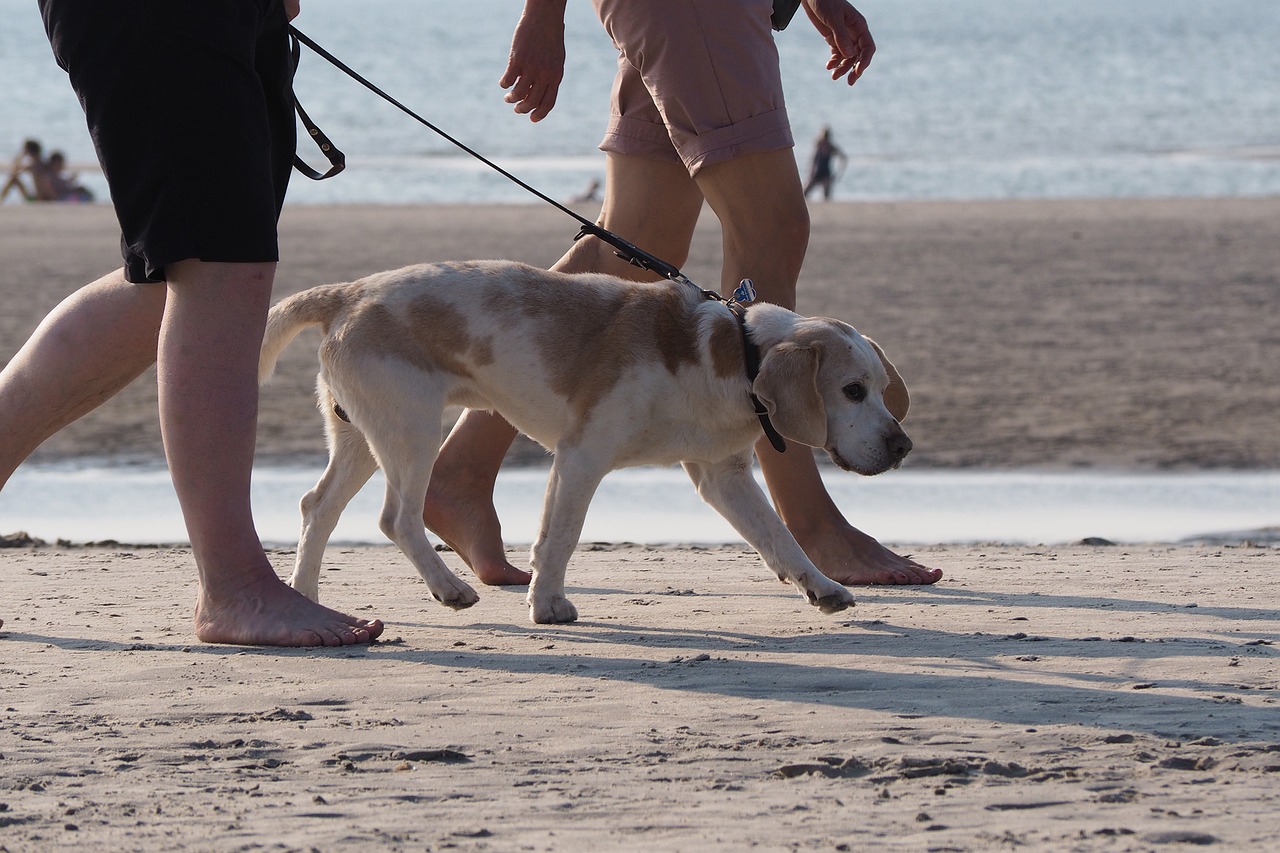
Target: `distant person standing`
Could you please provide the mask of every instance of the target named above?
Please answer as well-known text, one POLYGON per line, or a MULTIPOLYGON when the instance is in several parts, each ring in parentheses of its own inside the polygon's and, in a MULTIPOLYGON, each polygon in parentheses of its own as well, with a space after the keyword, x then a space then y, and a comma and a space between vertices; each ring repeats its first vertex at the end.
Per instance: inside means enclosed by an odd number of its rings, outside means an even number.
POLYGON ((808 198, 812 190, 820 186, 822 187, 824 200, 830 200, 834 182, 838 176, 833 168, 833 161, 839 158, 841 174, 847 164, 847 158, 844 152, 834 144, 830 126, 824 126, 816 142, 809 178, 804 190, 804 197, 808 198))

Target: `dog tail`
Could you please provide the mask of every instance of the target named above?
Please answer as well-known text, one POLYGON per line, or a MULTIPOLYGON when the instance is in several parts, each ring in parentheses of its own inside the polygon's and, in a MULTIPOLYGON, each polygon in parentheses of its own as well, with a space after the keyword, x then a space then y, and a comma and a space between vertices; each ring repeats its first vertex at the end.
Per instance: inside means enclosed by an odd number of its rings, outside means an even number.
POLYGON ((326 333, 334 320, 359 293, 362 288, 357 284, 335 284, 316 287, 289 296, 272 307, 268 316, 259 362, 259 385, 267 383, 271 377, 281 353, 306 326, 321 325, 326 333))

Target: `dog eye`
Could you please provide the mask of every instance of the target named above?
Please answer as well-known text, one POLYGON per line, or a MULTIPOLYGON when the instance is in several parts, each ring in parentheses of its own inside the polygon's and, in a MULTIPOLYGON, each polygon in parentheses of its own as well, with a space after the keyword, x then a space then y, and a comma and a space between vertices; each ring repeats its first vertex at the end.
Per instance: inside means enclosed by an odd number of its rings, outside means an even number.
POLYGON ((847 385, 842 389, 847 398, 856 403, 860 403, 866 399, 867 393, 865 386, 863 384, 855 382, 847 385))

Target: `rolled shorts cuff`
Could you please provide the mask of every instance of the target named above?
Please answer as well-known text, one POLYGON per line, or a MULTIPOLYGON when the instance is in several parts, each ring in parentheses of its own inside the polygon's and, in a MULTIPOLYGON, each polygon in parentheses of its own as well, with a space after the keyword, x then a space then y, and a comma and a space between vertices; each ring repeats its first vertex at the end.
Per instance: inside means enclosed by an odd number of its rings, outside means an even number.
POLYGON ((706 166, 744 156, 794 147, 794 140, 785 108, 779 108, 746 119, 726 127, 695 135, 685 135, 673 142, 667 126, 616 115, 612 116, 604 138, 599 147, 603 151, 682 163, 692 177, 706 166))

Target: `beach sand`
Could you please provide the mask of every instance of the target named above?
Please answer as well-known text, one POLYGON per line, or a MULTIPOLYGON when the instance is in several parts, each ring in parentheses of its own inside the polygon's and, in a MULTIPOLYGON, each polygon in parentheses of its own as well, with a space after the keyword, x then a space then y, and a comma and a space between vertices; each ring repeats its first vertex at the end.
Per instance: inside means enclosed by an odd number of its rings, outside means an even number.
MULTIPOLYGON (((1158 850, 1210 844, 1220 849, 1270 851, 1280 846, 1280 615, 1274 596, 1280 550, 1248 547, 929 547, 918 556, 950 572, 936 587, 860 589, 855 609, 826 617, 772 578, 753 553, 735 546, 701 549, 600 545, 581 548, 568 574, 581 622, 549 627, 529 624, 521 590, 484 589, 478 605, 456 614, 433 602, 405 559, 390 547, 334 549, 320 584, 323 602, 388 620, 387 640, 369 648, 282 651, 198 645, 188 627, 195 586, 186 550, 25 549, 3 556, 5 626, 0 636, 0 849, 9 850, 531 850, 1158 850)), ((287 572, 291 553, 272 555, 287 572)))
MULTIPOLYGON (((484 589, 476 607, 455 614, 432 602, 406 560, 391 546, 330 549, 320 587, 324 602, 388 622, 384 641, 368 648, 287 651, 200 646, 190 632, 195 574, 186 548, 15 547, 0 555, 0 851, 328 849, 354 845, 391 850, 1156 850, 1185 845, 1268 851, 1280 846, 1279 610, 1274 597, 1280 549, 1254 546, 931 546, 915 556, 948 572, 937 587, 858 589, 856 609, 827 617, 807 605, 745 549, 586 544, 576 554, 567 583, 583 618, 573 626, 530 625, 521 590, 484 589)), ((1280 468, 1280 327, 1273 321, 1280 272, 1280 199, 817 205, 800 310, 845 318, 885 346, 913 389, 911 466, 1135 469, 1280 468)), ((535 207, 291 208, 285 210, 279 294, 419 261, 501 256, 548 266, 576 231, 564 215, 535 207)), ((118 263, 114 222, 105 207, 1 207, 0 360, 7 359, 60 298, 118 263)), ((151 374, 40 449, 35 460, 159 458, 151 374)), ((315 337, 293 344, 262 400, 260 456, 263 463, 324 452, 312 395, 315 337)), ((719 235, 706 221, 684 271, 707 286, 716 280, 719 235)), ((515 462, 542 461, 541 450, 517 448, 515 462)), ((294 555, 280 550, 272 560, 287 575, 294 555)), ((1 518, 0 534, 21 529, 21 518, 1 518)))
MULTIPOLYGON (((1280 367, 1280 325, 1273 316, 1280 285, 1280 199, 823 204, 812 206, 813 235, 800 287, 800 311, 843 318, 882 344, 912 389, 912 411, 906 424, 916 444, 908 466, 1155 468, 1280 468, 1280 367)), ((422 261, 497 257, 550 266, 569 245, 576 230, 571 218, 547 206, 403 207, 295 207, 284 211, 278 295, 422 261)), ((0 360, 9 358, 48 310, 72 290, 119 265, 118 235, 110 209, 99 207, 0 206, 0 299, 0 360)), ((262 456, 323 455, 321 425, 313 404, 316 336, 291 344, 261 402, 260 443, 262 456)), ((34 459, 51 460, 71 455, 158 456, 154 377, 150 373, 95 413, 47 442, 34 459)), ((716 285, 720 258, 718 228, 705 219, 684 272, 703 286, 716 285)), ((524 445, 519 459, 541 461, 542 453, 524 445)))

